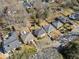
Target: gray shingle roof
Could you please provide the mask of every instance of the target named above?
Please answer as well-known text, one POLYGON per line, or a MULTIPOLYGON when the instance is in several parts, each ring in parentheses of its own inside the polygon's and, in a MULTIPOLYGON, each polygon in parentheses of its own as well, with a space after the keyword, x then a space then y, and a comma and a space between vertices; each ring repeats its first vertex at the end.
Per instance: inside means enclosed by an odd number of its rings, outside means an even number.
POLYGON ((57 18, 57 19, 63 23, 69 22, 69 19, 67 17, 61 16, 57 18))
POLYGON ((57 29, 63 25, 62 22, 58 21, 60 20, 56 20, 52 22, 52 26, 53 24, 57 29))
POLYGON ((75 14, 71 14, 69 17, 69 18, 77 20, 79 20, 79 13, 73 13, 75 14))
POLYGON ((4 51, 7 52, 17 48, 20 47, 21 42, 20 44, 19 40, 15 40, 11 42, 8 40, 7 40, 3 42, 9 41, 8 42, 6 45, 4 42, 3 47, 4 51))
POLYGON ((17 37, 16 32, 12 32, 11 36, 5 39, 4 44, 5 45, 17 39, 17 37))
POLYGON ((44 30, 48 33, 49 33, 55 30, 55 26, 54 28, 50 23, 49 25, 43 26, 44 30))
POLYGON ((35 34, 38 38, 39 37, 44 34, 45 34, 45 30, 43 28, 39 28, 41 29, 38 29, 34 31, 34 36, 35 34))
POLYGON ((20 47, 20 43, 21 44, 18 39, 16 33, 17 32, 12 32, 12 35, 5 40, 3 42, 3 48, 5 52, 7 52, 19 47, 20 47))

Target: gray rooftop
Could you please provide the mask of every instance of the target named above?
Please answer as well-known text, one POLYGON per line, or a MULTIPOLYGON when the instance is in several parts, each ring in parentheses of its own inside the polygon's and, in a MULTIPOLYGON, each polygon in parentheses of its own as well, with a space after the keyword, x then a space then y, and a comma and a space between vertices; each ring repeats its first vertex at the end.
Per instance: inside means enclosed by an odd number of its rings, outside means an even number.
POLYGON ((39 37, 44 34, 45 34, 45 30, 43 28, 39 28, 41 29, 38 29, 34 31, 34 36, 35 34, 38 38, 39 37))
POLYGON ((7 52, 15 49, 19 47, 20 47, 21 43, 20 44, 19 40, 16 40, 12 41, 6 40, 5 42, 4 40, 3 48, 5 52, 7 52), (6 41, 9 42, 5 44, 6 41))
POLYGON ((58 17, 57 19, 63 23, 69 22, 69 18, 62 16, 58 17))
POLYGON ((3 48, 5 52, 7 52, 19 47, 20 47, 20 43, 21 44, 18 39, 17 36, 16 32, 12 32, 12 35, 8 37, 8 38, 3 41, 3 48))
POLYGON ((52 25, 56 27, 57 29, 63 25, 63 23, 58 20, 56 20, 52 22, 52 25))
POLYGON ((48 33, 49 33, 55 30, 55 26, 54 28, 50 23, 49 25, 43 26, 44 30, 48 33))
POLYGON ((69 14, 69 18, 77 20, 79 20, 79 11, 78 13, 74 13, 70 15, 69 14))

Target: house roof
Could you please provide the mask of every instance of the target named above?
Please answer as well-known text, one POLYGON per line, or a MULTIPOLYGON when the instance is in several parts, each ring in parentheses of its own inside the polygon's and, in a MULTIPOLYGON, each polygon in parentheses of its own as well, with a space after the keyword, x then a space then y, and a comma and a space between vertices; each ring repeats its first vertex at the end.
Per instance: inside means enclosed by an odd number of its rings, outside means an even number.
POLYGON ((20 43, 17 37, 16 38, 16 33, 14 32, 12 32, 12 35, 5 40, 3 42, 3 48, 5 52, 7 52, 14 49, 19 47, 20 45, 20 43))
POLYGON ((73 13, 75 14, 71 14, 69 17, 69 18, 77 20, 79 20, 79 13, 73 13))
POLYGON ((6 37, 4 43, 5 45, 17 39, 18 38, 16 32, 10 32, 8 35, 7 39, 6 37), (9 36, 10 33, 11 36, 9 36))
POLYGON ((43 34, 45 34, 45 30, 43 28, 39 28, 41 29, 38 29, 34 31, 34 35, 36 35, 38 37, 42 35, 43 34))
POLYGON ((61 16, 57 18, 57 19, 63 23, 69 22, 69 19, 67 17, 61 16))
POLYGON ((9 41, 8 42, 6 45, 4 42, 3 47, 4 51, 7 52, 19 47, 20 47, 21 42, 20 44, 19 40, 15 40, 11 42, 12 41, 7 40, 3 42, 9 41))
POLYGON ((47 33, 49 33, 55 30, 55 26, 54 28, 50 23, 49 25, 43 26, 43 27, 47 33))
POLYGON ((62 22, 58 21, 60 20, 56 20, 52 22, 52 25, 57 28, 57 29, 63 25, 62 22))
POLYGON ((21 35, 21 37, 24 43, 30 42, 31 41, 35 39, 35 37, 31 34, 33 33, 28 32, 25 34, 21 35))
POLYGON ((29 33, 30 32, 25 32, 27 33, 21 34, 21 37, 23 41, 24 41, 26 37, 29 33))

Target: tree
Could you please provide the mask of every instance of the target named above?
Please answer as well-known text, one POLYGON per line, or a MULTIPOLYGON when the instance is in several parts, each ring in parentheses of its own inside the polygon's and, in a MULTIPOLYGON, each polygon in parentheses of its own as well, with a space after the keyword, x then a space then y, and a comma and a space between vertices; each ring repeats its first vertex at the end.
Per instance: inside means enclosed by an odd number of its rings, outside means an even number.
POLYGON ((72 0, 72 2, 73 6, 71 8, 75 10, 75 11, 79 11, 79 0, 72 0))
POLYGON ((65 8, 68 7, 72 7, 73 5, 71 0, 64 0, 63 4, 61 6, 65 8))
POLYGON ((65 59, 79 59, 79 43, 72 42, 67 46, 69 47, 67 47, 61 52, 65 59))
POLYGON ((32 57, 29 59, 63 59, 62 55, 54 48, 50 47, 49 48, 45 48, 38 52, 32 57))

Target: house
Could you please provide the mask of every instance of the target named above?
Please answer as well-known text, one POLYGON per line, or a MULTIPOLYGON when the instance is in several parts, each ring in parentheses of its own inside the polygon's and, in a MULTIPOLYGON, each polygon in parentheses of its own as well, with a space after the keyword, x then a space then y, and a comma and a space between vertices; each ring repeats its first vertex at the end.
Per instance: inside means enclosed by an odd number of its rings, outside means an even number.
POLYGON ((63 23, 70 23, 69 19, 67 17, 61 16, 57 18, 55 18, 63 23))
POLYGON ((49 25, 43 26, 44 30, 48 33, 49 33, 55 30, 55 26, 54 28, 50 23, 49 25))
POLYGON ((2 43, 3 52, 6 53, 7 53, 19 47, 20 47, 21 44, 18 39, 17 36, 16 32, 12 32, 8 34, 10 35, 6 38, 5 39, 2 43))
POLYGON ((57 38, 60 37, 62 35, 60 31, 58 30, 54 30, 54 31, 49 34, 49 35, 51 38, 57 40, 55 39, 59 39, 57 38))
POLYGON ((21 37, 21 42, 25 44, 29 43, 36 39, 32 34, 33 33, 27 32, 24 33, 20 35, 21 37))
POLYGON ((36 41, 36 39, 31 32, 24 32, 20 34, 19 39, 20 40, 22 44, 30 44, 35 45, 33 46, 37 48, 36 41))
POLYGON ((64 24, 58 20, 56 20, 52 22, 52 25, 57 29, 58 29, 64 24))
POLYGON ((69 18, 73 20, 79 20, 79 13, 74 13, 70 15, 69 14, 69 18))
POLYGON ((38 29, 37 28, 34 32, 33 30, 33 34, 37 37, 44 37, 46 34, 45 30, 42 28, 38 29))

